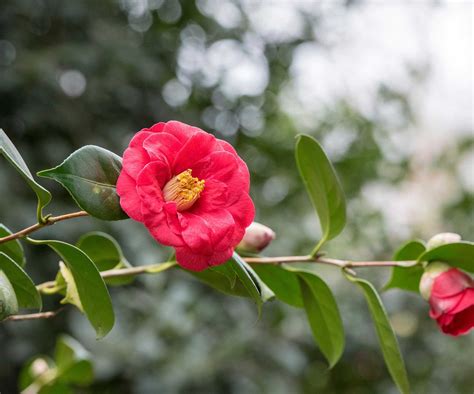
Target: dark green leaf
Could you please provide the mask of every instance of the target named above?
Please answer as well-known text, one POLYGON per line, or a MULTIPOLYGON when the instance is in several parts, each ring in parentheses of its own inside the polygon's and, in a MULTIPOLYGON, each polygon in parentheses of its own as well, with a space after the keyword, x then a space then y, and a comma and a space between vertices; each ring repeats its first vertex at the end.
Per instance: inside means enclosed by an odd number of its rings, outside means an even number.
POLYGON ((268 264, 254 264, 252 267, 258 275, 273 292, 278 299, 290 305, 297 307, 303 307, 303 301, 301 294, 297 276, 296 274, 285 269, 278 265, 268 264))
POLYGON ((35 308, 40 310, 42 307, 42 299, 32 280, 22 268, 12 259, 4 253, 0 252, 0 270, 2 270, 8 278, 14 289, 19 307, 24 308, 35 308))
POLYGON ((346 274, 346 278, 350 281, 357 284, 362 290, 366 299, 375 327, 385 362, 390 373, 393 379, 400 391, 405 394, 410 392, 409 384, 407 374, 404 363, 395 334, 387 316, 385 309, 379 295, 371 283, 365 280, 346 274))
POLYGON ((18 313, 18 302, 13 287, 5 273, 0 269, 0 321, 11 315, 18 313))
POLYGON ((419 261, 440 261, 469 272, 474 272, 474 243, 465 241, 460 242, 442 245, 433 249, 427 251, 419 257, 419 261))
MULTIPOLYGON (((101 232, 91 232, 82 236, 77 243, 76 246, 87 254, 97 267, 100 272, 113 269, 129 268, 131 266, 124 256, 120 247, 116 240, 108 234, 101 232)), ((112 285, 124 285, 130 283, 134 280, 134 275, 105 279, 106 283, 112 285)))
POLYGON ((284 268, 290 273, 294 272, 297 275, 302 299, 309 323, 315 340, 324 356, 325 356, 331 369, 335 365, 343 353, 345 340, 344 337, 344 329, 336 301, 330 289, 324 281, 315 274, 287 264, 284 268))
MULTIPOLYGON (((18 239, 16 239, 0 244, 0 252, 3 252, 11 258, 18 264, 22 267, 25 265, 25 260, 23 248, 21 244, 18 239)), ((11 235, 12 233, 7 227, 0 223, 0 238, 2 238, 11 235)))
POLYGON ((43 221, 42 210, 51 200, 51 193, 36 182, 26 164, 18 151, 11 141, 2 129, 0 129, 0 152, 21 175, 36 194, 38 199, 38 203, 37 214, 39 223, 43 221))
POLYGON ((57 369, 58 380, 65 382, 85 385, 91 383, 93 379, 93 369, 89 353, 83 348, 81 344, 69 336, 63 335, 58 340, 56 344, 55 358, 57 369))
POLYGON ((103 220, 118 220, 127 218, 127 216, 120 207, 119 198, 116 192, 116 183, 122 167, 121 158, 115 154, 100 147, 88 145, 81 148, 73 153, 61 164, 54 168, 38 172, 39 176, 50 178, 55 180, 66 188, 80 208, 84 210, 93 216, 103 220))
POLYGON ((248 292, 251 297, 256 303, 259 308, 265 302, 269 300, 274 297, 274 294, 268 287, 259 277, 256 273, 235 251, 232 257, 232 261, 235 263, 231 265, 235 271, 238 277, 248 292))
MULTIPOLYGON (((398 288, 415 292, 419 292, 419 282, 423 273, 423 267, 420 265, 416 265, 411 267, 393 267, 391 277, 383 289, 398 288)), ((426 250, 424 243, 418 240, 413 240, 404 245, 395 253, 394 258, 395 261, 402 261, 417 260, 420 255, 426 250)))
POLYGON ((52 248, 62 259, 70 271, 74 279, 79 297, 85 313, 95 330, 98 338, 105 336, 112 328, 114 324, 114 313, 110 297, 106 286, 95 265, 87 255, 82 251, 74 246, 61 241, 51 240, 37 240, 27 239, 34 244, 45 244, 52 248))
POLYGON ((320 241, 313 252, 316 253, 324 242, 334 238, 343 230, 346 220, 346 205, 343 191, 335 171, 331 163, 322 148, 316 140, 309 136, 305 135, 299 135, 296 144, 296 160, 299 171, 308 193, 319 217, 323 235, 320 241))
MULTIPOLYGON (((232 263, 230 260, 222 265, 206 269, 206 270, 198 272, 190 271, 186 271, 201 281, 216 289, 217 290, 229 295, 245 297, 249 297, 248 292, 240 280, 236 280, 233 284, 230 280, 226 273, 222 272, 222 266, 227 265, 231 265, 232 263)), ((232 268, 230 268, 235 275, 236 279, 237 276, 232 268)))
POLYGON ((261 304, 274 297, 273 293, 258 276, 252 268, 235 252, 232 259, 224 264, 204 270, 199 272, 187 271, 194 276, 214 288, 226 294, 237 296, 248 297, 252 298, 256 303, 260 311, 261 304))

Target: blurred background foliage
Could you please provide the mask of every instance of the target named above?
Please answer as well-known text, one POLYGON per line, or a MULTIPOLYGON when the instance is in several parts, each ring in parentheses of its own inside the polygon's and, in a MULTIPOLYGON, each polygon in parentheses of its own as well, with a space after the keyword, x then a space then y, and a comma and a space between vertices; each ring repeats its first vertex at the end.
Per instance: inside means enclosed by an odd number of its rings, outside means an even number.
MULTIPOLYGON (((2 0, 0 7, 0 123, 34 171, 56 165, 74 150, 86 144, 97 144, 120 154, 135 132, 156 122, 175 119, 199 126, 234 144, 250 168, 257 220, 271 226, 279 237, 268 250, 268 255, 297 254, 308 252, 321 232, 299 179, 293 157, 294 137, 300 132, 310 133, 321 141, 338 170, 348 198, 348 226, 342 235, 325 248, 334 257, 357 259, 388 259, 399 244, 415 236, 425 239, 440 231, 455 231, 472 240, 473 222, 474 162, 472 108, 472 5, 468 2, 445 3, 441 1, 403 2, 281 0, 260 2, 255 0, 104 0, 100 1, 2 0)), ((314 344, 303 312, 275 303, 267 304, 259 321, 253 305, 247 300, 225 297, 179 271, 139 279, 127 288, 111 289, 117 313, 117 325, 107 338, 97 343, 86 320, 72 309, 49 321, 10 323, 0 325, 0 392, 14 393, 20 366, 36 353, 51 353, 57 333, 68 332, 94 354, 97 382, 83 392, 112 393, 396 393, 383 364, 362 296, 329 267, 324 273, 339 300, 347 333, 347 347, 341 362, 330 372, 314 344)), ((428 316, 428 307, 419 296, 391 290, 383 295, 403 349, 414 393, 471 393, 474 386, 473 334, 455 339, 441 335, 428 316)), ((136 265, 163 261, 169 251, 155 244, 141 225, 129 222, 105 223, 88 218, 42 230, 41 237, 53 236, 72 242, 87 230, 104 230, 118 238, 129 260, 136 265)), ((5 161, 0 164, 0 220, 14 230, 32 223, 35 216, 34 195, 5 161)), ((44 247, 26 246, 29 270, 37 282, 53 279, 58 259, 44 247)), ((51 181, 42 181, 56 196, 50 210, 57 214, 76 209, 65 191, 51 181)), ((363 271, 380 286, 388 276, 387 270, 363 271)), ((47 302, 46 309, 54 307, 56 299, 47 302)))

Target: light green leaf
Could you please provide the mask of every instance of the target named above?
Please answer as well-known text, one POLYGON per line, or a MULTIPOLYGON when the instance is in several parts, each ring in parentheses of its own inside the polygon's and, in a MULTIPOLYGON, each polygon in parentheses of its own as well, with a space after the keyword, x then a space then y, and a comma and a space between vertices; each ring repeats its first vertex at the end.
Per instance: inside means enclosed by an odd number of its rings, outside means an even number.
POLYGON ((55 180, 65 187, 71 195, 79 207, 93 216, 103 220, 119 220, 128 218, 121 208, 119 201, 119 197, 116 192, 116 183, 122 167, 122 161, 119 156, 105 149, 95 146, 88 145, 81 148, 73 153, 61 164, 54 168, 38 172, 39 176, 50 178, 55 180))
POLYGON ((343 230, 346 220, 346 205, 343 191, 335 171, 331 163, 322 148, 316 140, 307 135, 300 135, 297 140, 295 153, 297 165, 301 176, 311 200, 318 214, 322 231, 322 237, 312 253, 314 255, 325 242, 335 237, 343 230))
POLYGON ((2 270, 8 278, 15 292, 19 307, 24 308, 33 308, 41 310, 42 306, 42 300, 40 295, 33 282, 26 272, 12 259, 4 253, 0 252, 0 270, 2 270))
POLYGON ((31 391, 41 393, 40 389, 44 385, 49 383, 55 380, 56 374, 54 373, 55 363, 50 357, 42 355, 41 356, 37 356, 31 359, 24 364, 20 373, 18 381, 18 386, 21 392, 27 388, 31 391))
POLYGON ((92 382, 94 374, 90 355, 82 345, 74 339, 63 334, 56 342, 55 359, 57 367, 57 375, 59 381, 84 385, 90 384, 92 382))
MULTIPOLYGON (((100 272, 113 269, 129 268, 132 265, 126 260, 120 247, 116 240, 108 234, 101 232, 91 232, 82 236, 78 241, 76 245, 78 248, 85 252, 94 263, 100 272)), ((115 278, 109 278, 105 279, 106 283, 112 285, 123 285, 131 283, 134 279, 134 275, 129 275, 115 278)))
MULTIPOLYGON (((22 267, 25 265, 25 260, 23 248, 21 244, 18 239, 16 239, 0 244, 0 252, 4 253, 14 260, 16 263, 22 267)), ((2 238, 11 235, 12 233, 7 227, 0 223, 0 238, 2 238)))
POLYGON ((297 275, 296 274, 285 269, 278 265, 268 264, 254 264, 252 267, 265 284, 272 290, 278 299, 290 305, 297 307, 303 307, 303 300, 301 296, 300 288, 297 275))
POLYGON ((37 214, 38 222, 43 222, 44 220, 42 213, 42 209, 51 201, 51 196, 50 192, 37 183, 17 149, 2 129, 0 129, 0 152, 21 175, 36 194, 38 199, 37 214))
POLYGON ((85 253, 76 247, 61 241, 51 240, 35 240, 28 238, 30 242, 40 245, 47 245, 53 249, 61 258, 67 266, 71 273, 77 288, 78 295, 85 314, 96 331, 98 339, 104 337, 112 328, 114 324, 114 313, 110 297, 105 283, 95 265, 85 253))
POLYGON ((357 278, 345 273, 346 278, 350 281, 357 284, 362 290, 366 299, 375 327, 385 362, 390 373, 400 392, 404 394, 410 392, 409 384, 407 374, 404 363, 395 334, 387 316, 385 309, 379 295, 371 283, 363 279, 357 278))
POLYGON ((56 281, 56 285, 61 288, 61 287, 65 286, 64 294, 64 298, 59 302, 62 304, 70 304, 74 305, 84 314, 84 309, 82 305, 74 278, 70 270, 66 266, 63 262, 59 262, 60 269, 57 276, 56 281))
POLYGON ((446 244, 427 251, 418 257, 420 262, 427 261, 441 261, 453 266, 469 272, 474 272, 474 243, 465 241, 461 242, 446 244))
POLYGON ((13 287, 5 273, 0 269, 0 321, 3 320, 9 316, 18 313, 18 302, 13 287))
MULTIPOLYGON (((384 287, 384 290, 394 288, 398 288, 418 293, 420 280, 423 273, 423 268, 421 264, 410 267, 393 267, 391 277, 384 287)), ((417 260, 420 255, 426 250, 424 243, 418 240, 414 240, 408 242, 404 245, 395 253, 394 258, 395 261, 402 261, 417 260)))

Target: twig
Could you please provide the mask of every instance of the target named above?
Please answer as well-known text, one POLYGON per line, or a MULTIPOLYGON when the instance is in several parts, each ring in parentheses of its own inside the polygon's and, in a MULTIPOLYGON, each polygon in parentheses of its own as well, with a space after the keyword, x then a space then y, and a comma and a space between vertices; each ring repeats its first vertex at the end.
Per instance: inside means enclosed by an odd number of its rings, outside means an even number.
POLYGON ((79 217, 88 216, 88 213, 84 211, 79 211, 77 212, 71 213, 58 216, 51 216, 45 218, 45 223, 38 223, 28 227, 16 233, 0 238, 0 244, 16 239, 24 237, 44 227, 49 226, 61 221, 75 218, 79 217))
POLYGON ((54 317, 65 309, 62 307, 55 311, 51 311, 38 313, 26 314, 12 315, 4 319, 3 321, 20 321, 29 320, 44 319, 48 319, 54 317))

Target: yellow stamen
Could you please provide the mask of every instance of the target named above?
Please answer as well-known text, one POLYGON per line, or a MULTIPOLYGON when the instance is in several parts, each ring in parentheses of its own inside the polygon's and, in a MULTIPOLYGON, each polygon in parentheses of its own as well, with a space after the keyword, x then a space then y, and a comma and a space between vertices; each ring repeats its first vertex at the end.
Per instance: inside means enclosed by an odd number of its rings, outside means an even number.
POLYGON ((187 169, 171 179, 167 182, 163 190, 164 199, 167 201, 172 201, 176 202, 178 211, 182 211, 190 208, 198 199, 204 188, 205 181, 192 176, 192 169, 187 169))

